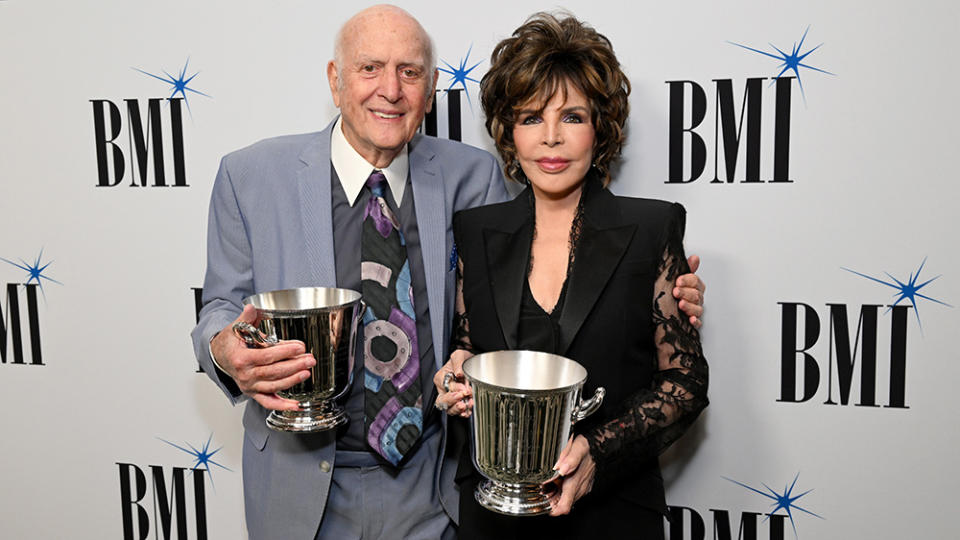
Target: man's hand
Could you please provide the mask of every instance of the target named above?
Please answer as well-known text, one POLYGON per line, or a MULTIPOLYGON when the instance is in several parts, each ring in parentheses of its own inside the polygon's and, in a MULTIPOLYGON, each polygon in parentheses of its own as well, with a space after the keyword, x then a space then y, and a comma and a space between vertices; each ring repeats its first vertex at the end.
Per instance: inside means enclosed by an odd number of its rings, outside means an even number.
POLYGON ((692 273, 682 275, 677 278, 673 292, 673 296, 679 301, 678 306, 689 318, 689 322, 695 327, 699 329, 702 325, 703 306, 705 289, 705 285, 696 274, 701 259, 695 255, 691 255, 687 260, 692 273))
POLYGON ((298 341, 284 341, 274 346, 261 349, 251 349, 238 337, 234 333, 232 327, 236 322, 245 322, 255 325, 257 321, 256 309, 248 304, 236 320, 220 332, 211 342, 211 351, 218 366, 234 380, 241 391, 267 409, 299 411, 298 401, 277 397, 276 392, 287 389, 307 379, 310 375, 309 369, 317 362, 311 354, 305 354, 305 345, 298 341))
POLYGON ((550 515, 555 516, 569 514, 575 502, 591 491, 596 469, 595 464, 589 452, 589 445, 586 439, 581 435, 576 435, 563 449, 556 465, 556 469, 561 476, 551 482, 559 485, 559 493, 553 500, 550 515))
POLYGON ((462 369, 463 363, 474 355, 466 350, 458 349, 451 354, 449 361, 434 375, 434 383, 438 390, 437 406, 452 416, 469 417, 473 407, 472 390, 465 380, 465 376, 462 369), (445 378, 447 384, 445 389, 444 384, 445 378))

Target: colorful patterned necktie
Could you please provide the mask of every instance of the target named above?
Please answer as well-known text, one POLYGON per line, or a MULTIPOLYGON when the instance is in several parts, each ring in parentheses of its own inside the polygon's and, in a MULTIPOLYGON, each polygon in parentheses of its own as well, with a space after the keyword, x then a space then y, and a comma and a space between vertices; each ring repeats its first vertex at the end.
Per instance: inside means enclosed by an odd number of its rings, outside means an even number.
POLYGON ((392 464, 397 465, 415 444, 421 435, 423 422, 419 351, 417 342, 416 321, 411 274, 404 237, 397 219, 386 203, 384 195, 388 185, 382 172, 375 170, 365 182, 372 194, 365 208, 361 244, 361 271, 363 299, 367 306, 364 318, 364 333, 365 397, 364 412, 367 444, 392 464))

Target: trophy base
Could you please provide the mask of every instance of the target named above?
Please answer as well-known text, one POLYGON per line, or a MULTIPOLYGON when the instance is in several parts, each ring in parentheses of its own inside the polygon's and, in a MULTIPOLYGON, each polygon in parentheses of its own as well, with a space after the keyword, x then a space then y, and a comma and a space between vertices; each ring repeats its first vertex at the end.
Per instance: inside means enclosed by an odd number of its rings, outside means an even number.
POLYGON ((267 427, 277 431, 305 433, 319 432, 333 429, 340 425, 347 423, 348 418, 344 409, 336 404, 323 403, 318 406, 312 407, 304 407, 302 403, 300 411, 271 411, 266 420, 267 427))
POLYGON ((549 513, 551 509, 551 500, 556 496, 556 492, 545 491, 541 484, 521 483, 508 483, 484 479, 477 487, 475 494, 475 498, 480 505, 492 511, 507 515, 518 516, 534 516, 549 513))

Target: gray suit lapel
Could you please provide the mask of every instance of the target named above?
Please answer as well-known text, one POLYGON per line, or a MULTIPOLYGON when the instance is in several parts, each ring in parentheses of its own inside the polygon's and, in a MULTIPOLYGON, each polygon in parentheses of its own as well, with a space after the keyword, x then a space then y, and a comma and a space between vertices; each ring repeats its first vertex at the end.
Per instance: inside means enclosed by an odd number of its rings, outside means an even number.
POLYGON ((430 313, 431 325, 437 369, 443 364, 446 353, 442 344, 446 342, 444 334, 446 312, 445 289, 445 275, 447 259, 446 244, 446 231, 451 219, 445 204, 444 184, 434 161, 435 154, 422 144, 416 144, 416 140, 410 147, 409 161, 411 185, 413 193, 430 313))
POLYGON ((306 166, 298 171, 298 183, 300 198, 302 227, 305 243, 305 252, 313 279, 317 285, 334 286, 336 282, 336 270, 333 256, 334 246, 331 207, 330 174, 331 169, 330 152, 330 135, 336 119, 305 147, 299 157, 306 166))

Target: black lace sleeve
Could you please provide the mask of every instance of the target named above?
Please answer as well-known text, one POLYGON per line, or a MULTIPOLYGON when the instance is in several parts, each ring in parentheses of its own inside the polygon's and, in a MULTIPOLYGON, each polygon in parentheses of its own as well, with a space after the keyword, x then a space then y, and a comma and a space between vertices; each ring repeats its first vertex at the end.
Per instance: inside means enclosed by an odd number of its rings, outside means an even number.
POLYGON ((652 307, 659 370, 654 376, 653 385, 630 396, 623 405, 619 416, 585 434, 596 466, 594 489, 602 489, 662 452, 684 433, 707 405, 708 367, 702 352, 699 334, 679 308, 672 291, 676 277, 689 272, 682 244, 685 210, 678 204, 673 207, 665 236, 664 246, 653 294, 652 307))
POLYGON ((450 343, 450 353, 456 350, 460 349, 468 351, 472 354, 476 352, 472 346, 469 334, 469 322, 466 312, 463 294, 463 262, 459 257, 457 261, 456 272, 455 306, 452 333, 450 343))

